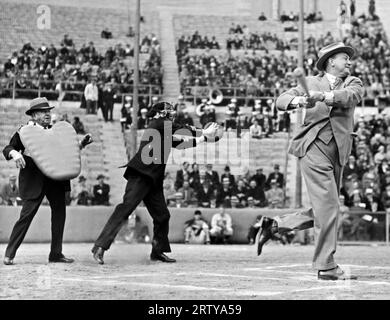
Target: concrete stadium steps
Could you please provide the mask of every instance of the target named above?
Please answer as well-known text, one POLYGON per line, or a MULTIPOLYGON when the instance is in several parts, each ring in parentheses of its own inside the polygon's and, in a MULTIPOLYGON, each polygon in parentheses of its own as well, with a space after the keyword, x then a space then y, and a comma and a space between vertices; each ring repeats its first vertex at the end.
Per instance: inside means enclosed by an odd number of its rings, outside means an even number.
MULTIPOLYGON (((2 42, 0 49, 0 61, 9 56, 14 51, 19 51, 25 42, 31 42, 33 47, 35 48, 43 44, 49 45, 52 43, 57 47, 60 43, 65 33, 69 34, 69 37, 73 39, 76 45, 76 49, 80 48, 82 44, 93 41, 98 52, 103 53, 109 46, 113 46, 118 43, 134 43, 134 38, 125 37, 128 31, 129 21, 133 24, 135 14, 133 10, 129 13, 125 8, 112 9, 95 7, 94 8, 76 7, 71 7, 56 5, 50 5, 51 15, 51 28, 43 30, 38 29, 37 22, 38 15, 37 10, 38 5, 26 3, 22 5, 15 3, 2 1, 0 15, 0 30, 2 42), (114 39, 102 39, 99 34, 106 26, 113 34, 114 39)), ((146 22, 141 25, 141 38, 147 34, 155 33, 159 39, 159 28, 157 14, 153 12, 148 12, 143 14, 146 22)))
POLYGON ((175 39, 173 29, 172 14, 167 10, 161 10, 159 14, 160 23, 161 41, 161 54, 162 64, 164 69, 163 78, 164 90, 164 94, 163 99, 170 101, 175 101, 180 93, 180 86, 176 54, 176 50, 175 39))
MULTIPOLYGON (((104 160, 103 167, 109 178, 108 182, 110 185, 110 204, 116 204, 121 202, 126 183, 126 181, 123 177, 124 169, 118 167, 125 165, 128 161, 123 134, 121 130, 121 124, 117 121, 112 122, 102 122, 102 134, 101 136, 103 148, 102 152, 104 160)), ((120 119, 120 110, 121 106, 119 104, 114 106, 114 119, 120 119)))
MULTIPOLYGON (((258 21, 256 17, 250 16, 237 16, 189 15, 183 15, 175 14, 173 17, 173 21, 176 43, 176 44, 181 35, 192 35, 197 30, 201 36, 207 35, 210 40, 212 36, 216 36, 221 48, 226 48, 226 40, 228 37, 228 32, 230 27, 233 23, 247 26, 251 32, 259 32, 257 33, 269 32, 272 34, 276 34, 280 39, 288 40, 299 37, 297 32, 285 32, 283 24, 276 20, 258 21)), ((305 36, 313 35, 315 38, 325 34, 330 30, 335 37, 337 34, 336 20, 326 20, 313 24, 309 24, 305 23, 305 36)))

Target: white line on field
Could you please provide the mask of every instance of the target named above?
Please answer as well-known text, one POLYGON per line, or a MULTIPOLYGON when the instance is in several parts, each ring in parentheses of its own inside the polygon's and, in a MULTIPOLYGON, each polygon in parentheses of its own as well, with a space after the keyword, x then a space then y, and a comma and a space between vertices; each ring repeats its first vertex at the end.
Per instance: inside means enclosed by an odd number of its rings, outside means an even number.
POLYGON ((207 287, 188 285, 176 285, 156 283, 125 281, 127 282, 111 281, 104 281, 93 279, 71 278, 64 278, 58 277, 54 280, 64 281, 79 282, 90 282, 97 283, 101 285, 107 285, 114 286, 112 285, 133 286, 131 285, 158 288, 162 288, 177 289, 191 291, 215 291, 224 292, 229 295, 254 296, 254 295, 263 296, 278 295, 284 293, 279 291, 266 291, 244 290, 233 290, 230 288, 223 288, 207 287))

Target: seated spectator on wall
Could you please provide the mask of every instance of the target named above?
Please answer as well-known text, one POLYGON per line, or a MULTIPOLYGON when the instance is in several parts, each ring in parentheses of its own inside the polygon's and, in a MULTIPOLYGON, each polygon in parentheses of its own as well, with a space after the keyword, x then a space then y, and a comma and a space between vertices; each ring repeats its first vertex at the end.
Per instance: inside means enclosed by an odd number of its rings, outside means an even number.
POLYGON ((101 38, 105 39, 109 39, 113 38, 112 32, 108 30, 107 26, 104 30, 102 30, 101 34, 101 38))
POLYGON ((83 122, 81 121, 79 117, 74 117, 74 121, 73 121, 72 125, 74 128, 77 134, 86 134, 83 122))
POLYGON ((68 34, 65 34, 63 39, 60 44, 61 45, 63 45, 67 47, 73 47, 74 43, 72 39, 70 38, 68 34))
POLYGON ((199 184, 200 178, 199 165, 195 162, 191 165, 191 169, 189 173, 189 182, 191 187, 195 190, 199 184))
POLYGON ((97 178, 98 182, 98 184, 94 185, 93 190, 93 195, 92 204, 95 205, 110 205, 109 200, 110 187, 108 184, 104 183, 105 179, 105 177, 103 174, 99 174, 97 178))
POLYGON ((272 179, 270 185, 271 183, 271 188, 265 193, 269 208, 283 208, 284 204, 284 198, 283 189, 279 188, 275 179, 272 179))
POLYGON ((233 234, 232 220, 230 215, 226 211, 226 206, 223 206, 221 213, 215 213, 212 218, 211 223, 210 236, 212 243, 225 243, 223 244, 229 243, 230 239, 233 234))
POLYGON ((283 188, 284 184, 284 176, 281 172, 280 174, 280 168, 279 164, 275 164, 274 167, 274 171, 270 173, 267 179, 266 184, 266 189, 268 189, 272 186, 270 186, 270 182, 273 180, 275 180, 277 181, 277 185, 279 188, 283 188))
POLYGON ((92 195, 89 187, 86 182, 86 178, 82 175, 80 175, 78 179, 78 184, 72 188, 71 195, 71 199, 73 204, 82 205, 89 205, 92 198, 92 195))
POLYGON ((263 21, 267 20, 266 16, 265 16, 264 12, 261 12, 260 16, 258 18, 259 21, 263 21))
POLYGON ((185 243, 204 244, 210 244, 210 236, 208 222, 203 218, 200 210, 195 210, 193 218, 185 222, 185 243))
POLYGON ((15 175, 10 175, 9 180, 9 182, 2 187, 1 194, 0 194, 3 204, 9 206, 16 206, 21 205, 22 201, 19 194, 19 189, 17 185, 17 176, 15 175))

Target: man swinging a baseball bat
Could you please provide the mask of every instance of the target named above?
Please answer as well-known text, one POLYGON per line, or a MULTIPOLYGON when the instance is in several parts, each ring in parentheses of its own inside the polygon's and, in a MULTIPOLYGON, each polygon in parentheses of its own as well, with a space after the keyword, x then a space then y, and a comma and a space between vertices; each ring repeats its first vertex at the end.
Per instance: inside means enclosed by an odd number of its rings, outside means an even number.
POLYGON ((281 233, 293 230, 303 230, 314 226, 315 246, 313 261, 313 268, 318 269, 318 279, 325 280, 337 280, 356 279, 355 276, 347 275, 336 263, 334 257, 337 244, 337 224, 339 212, 339 204, 338 200, 343 167, 346 163, 352 147, 353 137, 353 120, 355 107, 361 101, 364 91, 362 81, 358 78, 350 75, 351 59, 355 51, 352 47, 346 46, 342 43, 334 43, 321 49, 316 66, 324 74, 305 78, 302 74, 296 73, 299 85, 281 94, 276 101, 276 105, 279 110, 287 111, 305 107, 306 111, 304 123, 298 130, 290 145, 289 153, 298 157, 306 184, 312 208, 291 214, 275 217, 274 219, 264 218, 258 236, 258 255, 261 254, 263 245, 277 232, 281 233))

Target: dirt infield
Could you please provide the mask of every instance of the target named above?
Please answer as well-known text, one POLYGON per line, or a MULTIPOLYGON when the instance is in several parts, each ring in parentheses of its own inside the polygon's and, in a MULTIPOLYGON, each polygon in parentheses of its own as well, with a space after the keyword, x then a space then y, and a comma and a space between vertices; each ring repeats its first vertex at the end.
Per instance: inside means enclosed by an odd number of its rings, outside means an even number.
MULTIPOLYGON (((48 264, 46 260, 50 244, 23 244, 18 253, 14 266, 0 266, 0 299, 169 299, 313 299, 390 299, 390 248, 383 246, 340 246, 337 255, 338 261, 342 267, 359 276, 358 281, 340 281, 334 282, 318 281, 310 263, 313 246, 283 246, 271 243, 266 246, 261 257, 256 256, 254 246, 244 245, 221 246, 214 245, 206 246, 174 244, 171 256, 179 259, 175 265, 148 261, 150 246, 138 244, 115 244, 106 254, 106 264, 102 266, 96 265, 90 253, 91 244, 64 244, 64 252, 77 260, 73 265, 48 264)), ((4 253, 5 245, 0 245, 0 252, 4 253)))

